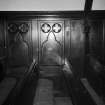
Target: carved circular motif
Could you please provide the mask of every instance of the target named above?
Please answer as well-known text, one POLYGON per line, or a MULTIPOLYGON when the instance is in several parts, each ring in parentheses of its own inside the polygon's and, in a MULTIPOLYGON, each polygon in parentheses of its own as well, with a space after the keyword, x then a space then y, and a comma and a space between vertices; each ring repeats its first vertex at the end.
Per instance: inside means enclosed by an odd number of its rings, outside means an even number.
POLYGON ((45 24, 42 24, 41 28, 42 32, 47 33, 51 30, 51 26, 47 23, 43 23, 45 24))
POLYGON ((18 29, 16 24, 14 23, 12 23, 8 25, 8 31, 13 33, 17 32, 18 29))
POLYGON ((55 23, 52 27, 52 29, 55 33, 59 33, 61 30, 61 25, 59 23, 55 23))
POLYGON ((28 32, 29 28, 29 25, 27 23, 23 23, 19 26, 19 30, 23 33, 24 33, 28 32))

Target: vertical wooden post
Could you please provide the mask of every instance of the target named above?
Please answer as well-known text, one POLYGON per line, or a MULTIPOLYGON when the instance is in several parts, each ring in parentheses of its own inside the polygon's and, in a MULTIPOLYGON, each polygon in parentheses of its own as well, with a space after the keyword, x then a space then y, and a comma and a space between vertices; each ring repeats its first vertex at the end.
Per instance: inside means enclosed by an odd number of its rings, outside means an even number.
POLYGON ((89 57, 86 56, 89 55, 90 51, 89 53, 89 34, 90 30, 89 19, 88 18, 89 14, 91 11, 93 0, 87 0, 85 1, 84 14, 84 28, 85 42, 85 63, 84 74, 83 72, 84 76, 86 76, 86 72, 88 67, 89 61, 89 57))

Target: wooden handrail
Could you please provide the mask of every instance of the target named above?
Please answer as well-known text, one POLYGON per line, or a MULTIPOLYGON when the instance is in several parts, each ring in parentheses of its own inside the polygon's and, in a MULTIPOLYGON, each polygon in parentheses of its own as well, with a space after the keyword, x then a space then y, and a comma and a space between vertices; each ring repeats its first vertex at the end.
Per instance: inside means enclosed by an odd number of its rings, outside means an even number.
POLYGON ((86 78, 82 78, 81 81, 83 85, 88 92, 92 99, 96 104, 97 105, 105 105, 103 101, 98 95, 92 87, 86 78))
POLYGON ((27 75, 32 71, 33 67, 37 64, 36 61, 37 60, 33 60, 33 62, 31 64, 27 73, 27 75))

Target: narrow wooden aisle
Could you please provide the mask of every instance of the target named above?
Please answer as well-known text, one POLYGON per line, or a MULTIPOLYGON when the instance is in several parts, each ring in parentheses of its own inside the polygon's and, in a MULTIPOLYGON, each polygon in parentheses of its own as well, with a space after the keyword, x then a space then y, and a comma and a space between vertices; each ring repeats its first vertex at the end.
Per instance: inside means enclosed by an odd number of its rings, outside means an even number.
POLYGON ((60 69, 56 68, 47 68, 44 70, 40 71, 40 76, 39 78, 37 87, 36 92, 33 103, 33 105, 72 105, 72 103, 69 92, 67 86, 63 77, 62 71, 60 69))
POLYGON ((53 67, 49 68, 50 67, 46 68, 41 69, 43 68, 41 68, 38 80, 33 76, 30 78, 28 80, 24 86, 21 93, 17 99, 14 105, 73 105, 71 100, 69 91, 68 90, 67 85, 63 77, 62 71, 60 69, 56 68, 51 68, 53 67))

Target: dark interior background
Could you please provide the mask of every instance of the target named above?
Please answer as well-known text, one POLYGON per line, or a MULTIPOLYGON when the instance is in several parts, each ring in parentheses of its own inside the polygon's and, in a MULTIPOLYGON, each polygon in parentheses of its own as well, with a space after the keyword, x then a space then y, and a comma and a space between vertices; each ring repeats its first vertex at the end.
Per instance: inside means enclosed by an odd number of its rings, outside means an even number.
POLYGON ((105 71, 104 72, 105 60, 105 36, 104 38, 105 32, 105 15, 104 17, 105 12, 103 11, 95 11, 90 13, 89 16, 89 20, 88 18, 90 30, 88 36, 89 34, 89 52, 87 55, 85 52, 86 47, 85 42, 86 40, 84 28, 85 27, 84 18, 84 13, 80 11, 74 12, 70 11, 72 12, 1 12, 0 15, 0 57, 4 57, 2 61, 1 62, 1 68, 4 68, 0 71, 1 76, 6 74, 7 69, 3 69, 6 68, 16 67, 25 66, 29 66, 31 62, 32 62, 34 58, 37 62, 39 59, 38 60, 39 53, 38 40, 38 20, 49 18, 52 16, 53 19, 63 19, 64 21, 64 49, 64 56, 71 64, 73 68, 73 72, 74 76, 77 80, 85 76, 87 77, 91 84, 101 97, 102 95, 103 97, 104 87, 105 82, 104 79, 105 79, 104 75, 105 71), (26 33, 22 33, 18 30, 15 32, 9 32, 9 28, 11 24, 15 24, 18 29, 19 29, 20 25, 24 23, 28 25, 28 30, 26 33), (85 60, 88 56, 89 61, 88 64, 85 64, 85 60), (88 68, 84 68, 86 67, 84 65, 88 65, 88 68))

